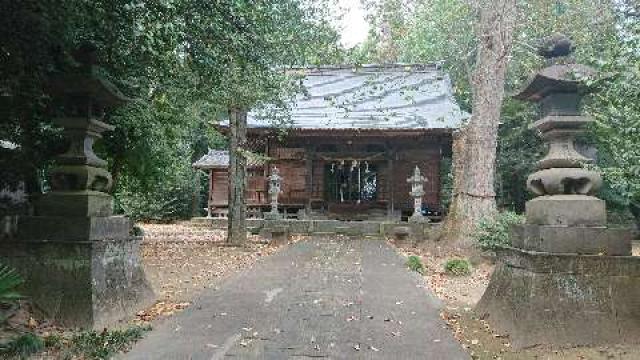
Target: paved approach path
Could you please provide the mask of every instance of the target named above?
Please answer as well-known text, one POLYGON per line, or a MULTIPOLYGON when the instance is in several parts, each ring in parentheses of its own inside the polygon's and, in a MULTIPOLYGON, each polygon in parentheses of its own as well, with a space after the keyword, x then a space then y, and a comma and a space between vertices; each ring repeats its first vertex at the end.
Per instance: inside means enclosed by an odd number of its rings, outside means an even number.
POLYGON ((183 312, 161 322, 122 359, 207 359, 293 359, 316 358, 341 359, 440 359, 453 360, 469 358, 440 319, 439 302, 425 289, 421 278, 415 273, 409 272, 404 264, 405 260, 383 241, 367 240, 334 240, 325 239, 298 242, 257 264, 251 269, 229 278, 217 289, 205 290, 192 306, 183 312))

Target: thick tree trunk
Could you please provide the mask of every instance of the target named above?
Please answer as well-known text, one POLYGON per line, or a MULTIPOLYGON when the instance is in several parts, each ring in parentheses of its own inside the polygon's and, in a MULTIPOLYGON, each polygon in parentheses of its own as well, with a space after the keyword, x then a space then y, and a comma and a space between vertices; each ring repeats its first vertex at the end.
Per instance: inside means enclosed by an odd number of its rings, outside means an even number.
POLYGON ((504 86, 509 56, 511 51, 516 15, 516 0, 479 0, 474 2, 479 16, 476 32, 478 43, 476 63, 472 76, 473 104, 471 121, 458 133, 454 141, 453 169, 454 177, 453 199, 448 217, 444 227, 445 238, 462 247, 469 247, 473 245, 471 236, 481 218, 493 216, 496 210, 494 184, 498 126, 502 102, 504 97, 504 86))
POLYGON ((246 216, 246 209, 244 193, 245 191, 246 166, 246 158, 245 154, 247 117, 246 111, 236 108, 232 108, 229 112, 230 127, 231 133, 230 137, 229 160, 229 177, 228 228, 227 243, 238 245, 243 245, 247 239, 245 218, 246 216))

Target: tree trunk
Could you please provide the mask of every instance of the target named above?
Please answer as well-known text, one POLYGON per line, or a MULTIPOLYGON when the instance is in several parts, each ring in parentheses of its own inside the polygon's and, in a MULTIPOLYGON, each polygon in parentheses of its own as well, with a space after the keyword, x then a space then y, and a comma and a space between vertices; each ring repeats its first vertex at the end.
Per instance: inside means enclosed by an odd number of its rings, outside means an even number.
POLYGON ((229 160, 229 179, 228 226, 227 243, 237 245, 243 245, 247 239, 245 218, 246 212, 245 197, 246 159, 245 155, 247 116, 245 111, 237 108, 232 108, 229 112, 229 119, 231 135, 230 137, 229 160))
POLYGON ((452 204, 444 228, 446 239, 461 247, 469 247, 473 245, 471 236, 481 218, 493 216, 496 210, 494 185, 498 127, 502 102, 504 97, 504 86, 509 56, 511 51, 516 15, 516 0, 479 0, 474 3, 479 16, 476 32, 478 43, 475 67, 472 76, 471 83, 473 92, 472 115, 468 124, 455 136, 453 150, 453 163, 454 183, 452 204))

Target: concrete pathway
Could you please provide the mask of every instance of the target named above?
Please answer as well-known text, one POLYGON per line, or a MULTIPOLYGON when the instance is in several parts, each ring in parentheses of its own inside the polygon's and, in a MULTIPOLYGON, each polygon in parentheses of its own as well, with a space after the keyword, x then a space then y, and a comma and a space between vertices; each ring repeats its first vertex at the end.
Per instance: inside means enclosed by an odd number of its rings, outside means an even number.
POLYGON ((340 359, 441 359, 452 360, 469 358, 439 317, 439 302, 425 289, 421 277, 408 271, 402 258, 388 245, 382 241, 328 240, 299 241, 250 269, 228 279, 216 290, 207 290, 185 311, 160 323, 122 359, 208 359, 290 359, 317 358, 340 359))

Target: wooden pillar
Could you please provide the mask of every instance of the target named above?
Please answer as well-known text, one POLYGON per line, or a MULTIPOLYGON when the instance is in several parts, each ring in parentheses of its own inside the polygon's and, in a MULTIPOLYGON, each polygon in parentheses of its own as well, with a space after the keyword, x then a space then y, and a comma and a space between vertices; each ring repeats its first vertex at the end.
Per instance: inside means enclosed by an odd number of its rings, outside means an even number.
POLYGON ((393 187, 394 179, 394 169, 395 149, 391 148, 388 148, 387 163, 387 169, 388 173, 387 178, 388 179, 387 184, 388 199, 389 203, 387 207, 388 217, 392 218, 395 210, 394 205, 394 185, 393 187))
POLYGON ((306 182, 305 184, 307 196, 306 211, 307 215, 311 213, 311 202, 313 195, 313 160, 315 156, 315 146, 307 146, 305 150, 306 156, 305 162, 306 170, 306 182))
POLYGON ((209 169, 208 171, 209 183, 209 191, 207 199, 207 205, 206 203, 207 209, 207 217, 210 218, 211 216, 212 211, 211 207, 211 203, 213 203, 213 193, 214 187, 213 180, 214 182, 213 173, 213 169, 209 169))
POLYGON ((232 108, 229 112, 230 134, 231 132, 229 155, 229 180, 228 227, 227 242, 231 244, 240 245, 244 244, 247 240, 246 227, 246 212, 245 193, 246 167, 246 158, 243 154, 246 146, 246 137, 247 115, 246 111, 236 108, 232 108))

